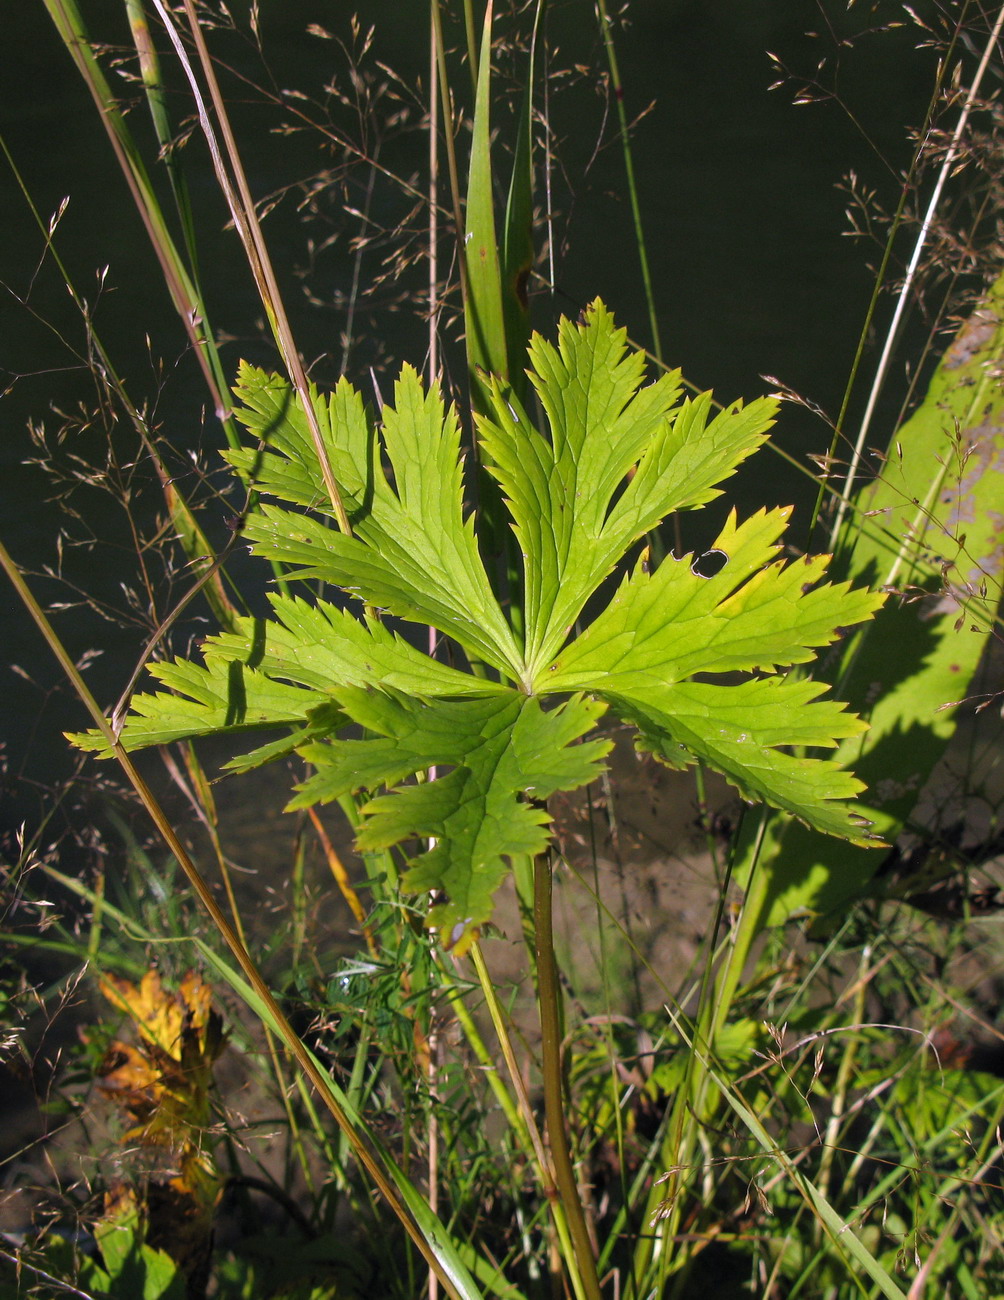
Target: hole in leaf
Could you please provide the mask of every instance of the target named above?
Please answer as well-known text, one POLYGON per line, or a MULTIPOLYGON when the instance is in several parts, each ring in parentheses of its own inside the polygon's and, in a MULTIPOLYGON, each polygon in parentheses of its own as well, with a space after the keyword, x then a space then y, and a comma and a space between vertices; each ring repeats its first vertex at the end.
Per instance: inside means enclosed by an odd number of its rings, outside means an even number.
POLYGON ((717 575, 724 568, 728 561, 728 555, 720 549, 714 548, 694 558, 690 569, 694 575, 703 578, 711 578, 717 575))

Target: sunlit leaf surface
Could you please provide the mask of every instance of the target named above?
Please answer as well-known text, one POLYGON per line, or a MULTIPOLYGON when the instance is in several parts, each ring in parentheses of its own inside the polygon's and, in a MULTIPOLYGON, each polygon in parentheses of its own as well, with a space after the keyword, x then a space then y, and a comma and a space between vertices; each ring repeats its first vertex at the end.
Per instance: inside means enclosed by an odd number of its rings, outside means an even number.
POLYGON ((246 526, 255 551, 288 567, 290 580, 320 581, 343 592, 344 605, 276 596, 270 620, 248 620, 204 645, 205 664, 158 665, 155 673, 171 692, 136 697, 122 737, 131 746, 268 724, 296 729, 233 764, 246 767, 295 750, 315 769, 291 801, 295 808, 364 792, 359 848, 400 848, 409 858, 404 887, 435 896, 428 921, 463 946, 491 915, 493 895, 515 855, 540 853, 550 841, 546 798, 596 779, 610 742, 594 731, 605 714, 635 728, 638 745, 674 767, 701 761, 723 773, 747 799, 765 801, 830 834, 867 842, 867 833, 848 806, 862 785, 825 754, 864 726, 807 676, 784 677, 882 604, 876 593, 825 582, 826 557, 782 558, 781 541, 789 511, 760 511, 741 523, 732 513, 712 547, 713 566, 670 555, 654 569, 636 544, 674 511, 699 507, 721 493, 720 484, 767 438, 776 406, 767 398, 712 414, 710 394, 682 402, 678 373, 644 386, 644 358, 630 351, 602 304, 596 302, 580 325, 562 321, 556 346, 535 335, 529 377, 547 421, 537 429, 501 380, 487 385, 493 413, 478 420, 485 460, 507 503, 523 566, 521 616, 510 621, 496 594, 478 546, 477 517, 467 510, 458 418, 407 366, 377 427, 348 383, 314 399, 352 522, 352 537, 336 532, 326 511, 317 460, 297 398, 281 381, 245 367, 238 388, 244 422, 261 443, 230 457, 268 498, 246 526), (588 600, 626 559, 633 562, 603 610, 581 627, 588 600), (437 654, 426 653, 432 626, 437 654))

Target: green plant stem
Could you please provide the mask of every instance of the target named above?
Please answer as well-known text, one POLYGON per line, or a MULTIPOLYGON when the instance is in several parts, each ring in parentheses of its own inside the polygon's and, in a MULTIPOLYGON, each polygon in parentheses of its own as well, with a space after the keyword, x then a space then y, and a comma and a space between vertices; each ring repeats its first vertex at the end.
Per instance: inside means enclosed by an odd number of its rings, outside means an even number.
POLYGON ((5 547, 0 541, 0 564, 96 725, 101 730, 121 768, 237 962, 248 983, 269 1014, 287 1048, 316 1089, 349 1142, 355 1156, 376 1185, 430 1267, 436 1271, 447 1293, 456 1300, 462 1300, 461 1294, 420 1231, 375 1156, 331 1095, 323 1074, 281 1010, 262 975, 216 901, 215 897, 131 758, 97 704, 72 659, 60 641, 5 547))
POLYGON ((563 1258, 568 1262, 570 1276, 577 1300, 593 1300, 584 1290, 578 1273, 574 1241, 551 1161, 534 1118, 526 1088, 515 1058, 507 1025, 479 944, 475 943, 470 951, 493 1024, 519 1104, 520 1114, 530 1144, 523 1149, 533 1153, 541 1188, 549 1208, 563 1258))
MULTIPOLYGON (((852 1031, 849 1035, 839 1066, 823 1142, 816 1182, 822 1196, 828 1198, 834 1158, 857 1060, 858 1036, 852 1031)), ((852 1023, 860 1024, 865 1020, 866 1000, 870 982, 871 945, 867 944, 863 949, 857 973, 852 1023)), ((821 1235, 817 1240, 821 1245, 821 1235)))
POLYGON ((484 1073, 490 1087, 500 1107, 524 1150, 530 1149, 531 1141, 527 1124, 518 1106, 513 1100, 501 1079, 495 1062, 464 1000, 453 973, 446 964, 446 959, 437 952, 436 956, 444 982, 447 999, 468 1043, 484 1073))
POLYGON ((536 1159, 545 1195, 553 1201, 555 1194, 554 1182, 543 1141, 535 1122, 524 1082, 516 1061, 504 1016, 479 944, 475 943, 471 948, 470 955, 475 966, 491 1019, 516 1093, 528 1138, 536 1159))
POLYGON ((552 906, 552 860, 549 851, 536 856, 534 863, 534 911, 536 942, 538 1003, 542 1044, 542 1064, 546 1125, 557 1189, 568 1220, 584 1295, 590 1300, 600 1300, 600 1290, 595 1258, 569 1148, 566 1126, 561 1059, 561 1034, 560 997, 553 943, 552 906))

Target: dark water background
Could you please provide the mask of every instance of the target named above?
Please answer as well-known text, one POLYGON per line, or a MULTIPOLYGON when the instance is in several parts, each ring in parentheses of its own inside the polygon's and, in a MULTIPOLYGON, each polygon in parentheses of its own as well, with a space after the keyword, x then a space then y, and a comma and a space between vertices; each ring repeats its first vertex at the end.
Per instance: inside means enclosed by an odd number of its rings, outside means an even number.
MULTIPOLYGON (((738 4, 715 0, 637 0, 618 47, 629 115, 657 102, 636 128, 633 146, 666 359, 723 398, 757 395, 771 374, 834 413, 838 406, 872 286, 867 264, 877 253, 843 237, 845 197, 836 186, 851 167, 893 207, 910 150, 906 128, 922 121, 935 62, 909 29, 866 38, 840 54, 839 89, 858 122, 835 100, 794 108, 793 85, 770 93, 775 74, 765 50, 807 74, 832 46, 821 9, 799 0, 738 4)), ((79 288, 95 305, 95 324, 136 402, 156 401, 155 413, 177 454, 211 453, 222 442, 180 328, 92 103, 39 0, 7 0, 2 11, 7 55, 0 95, 2 135, 45 221, 69 198, 56 238, 79 288)), ((3 376, 2 537, 15 559, 35 573, 58 563, 57 534, 95 538, 95 546, 63 549, 63 569, 71 582, 112 606, 123 606, 121 584, 132 580, 131 538, 123 512, 93 489, 73 497, 84 523, 53 501, 52 479, 30 464, 29 419, 59 428, 60 414, 94 402, 94 385, 80 359, 85 333, 3 160, 0 214, 0 366, 3 376)), ((609 121, 603 149, 594 152, 605 112, 599 89, 606 64, 589 2, 554 3, 550 33, 559 64, 581 67, 574 87, 553 86, 553 124, 572 191, 558 179, 555 202, 566 247, 557 260, 557 295, 537 294, 533 317, 539 329, 599 294, 641 343, 649 336, 619 147, 609 121)), ((3 728, 9 759, 7 821, 38 815, 41 788, 70 768, 61 729, 86 724, 41 640, 8 591, 4 596, 3 728)), ((270 215, 265 227, 301 348, 321 380, 336 376, 345 311, 337 295, 349 286, 353 265, 344 235, 317 259, 313 304, 301 289, 307 237, 293 191, 270 215)), ((231 373, 242 355, 268 364, 253 287, 215 188, 200 140, 184 154, 201 229, 209 308, 231 373)), ((274 84, 323 98, 326 79, 345 76, 338 46, 305 33, 313 21, 347 38, 353 7, 336 0, 263 0, 261 30, 274 84)), ((233 113, 255 196, 278 192, 330 163, 316 134, 273 134, 280 115, 249 89, 233 113)), ((83 606, 57 614, 55 623, 75 656, 100 647, 87 677, 102 704, 116 699, 145 638, 139 623, 122 627, 83 606)), ((427 6, 397 2, 355 5, 376 31, 373 53, 412 88, 427 77, 427 6)), ((388 308, 370 320, 349 357, 349 377, 368 385, 368 368, 424 359, 425 327, 413 314, 388 308)), ((804 522, 815 494, 811 482, 766 450, 741 473, 729 495, 743 510, 793 501, 804 522)), ((826 447, 827 428, 789 406, 777 431, 777 443, 803 462, 826 447)), ((413 130, 383 143, 380 162, 425 184, 425 136, 413 130)), ((81 7, 94 38, 118 45, 128 39, 118 2, 83 0, 81 7)), ((101 459, 107 431, 98 426, 71 435, 54 453, 62 467, 101 459)), ((224 37, 219 46, 240 73, 261 80, 262 65, 250 44, 224 37)), ((134 510, 147 528, 161 506, 152 474, 138 472, 134 510)), ((371 215, 392 223, 404 210, 399 193, 377 186, 371 215)), ((40 577, 35 588, 50 603, 77 599, 64 585, 40 577)), ((141 105, 129 120, 142 140, 152 140, 141 105)), ((349 185, 352 202, 363 203, 365 174, 349 185)), ((321 202, 323 217, 340 222, 334 197, 321 202)), ((360 263, 364 281, 379 269, 375 253, 360 263)))

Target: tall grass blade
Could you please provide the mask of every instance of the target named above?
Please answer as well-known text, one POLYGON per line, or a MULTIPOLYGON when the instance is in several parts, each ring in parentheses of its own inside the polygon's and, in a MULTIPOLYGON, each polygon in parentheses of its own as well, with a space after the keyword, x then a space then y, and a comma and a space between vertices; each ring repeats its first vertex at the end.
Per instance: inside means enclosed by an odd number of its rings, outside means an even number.
POLYGON ((851 1226, 838 1212, 771 1137, 763 1125, 729 1084, 705 1062, 705 1069, 732 1109, 766 1154, 776 1162, 822 1224, 838 1253, 843 1257, 852 1276, 860 1268, 877 1286, 881 1294, 889 1300, 907 1300, 906 1294, 883 1266, 864 1245, 851 1226))
MULTIPOLYGON (((877 478, 857 495, 855 520, 846 524, 848 575, 898 593, 851 643, 842 661, 830 669, 842 694, 867 713, 871 727, 863 738, 844 744, 838 753, 870 787, 857 811, 891 841, 911 822, 922 791, 954 733, 958 704, 967 697, 993 632, 1004 572, 1001 532, 999 464, 1004 453, 1004 398, 998 378, 1004 358, 1004 273, 981 306, 961 328, 934 375, 923 403, 895 435, 877 478)), ((845 845, 836 850, 804 826, 774 822, 765 838, 759 873, 760 913, 754 924, 779 924, 800 908, 828 914, 865 891, 888 851, 845 845)), ((748 880, 752 863, 748 851, 739 871, 748 880)))
POLYGON ((506 328, 507 355, 510 360, 509 379, 514 392, 522 404, 526 401, 526 377, 519 359, 526 355, 530 337, 528 286, 534 258, 533 229, 533 108, 535 88, 535 66, 538 34, 547 0, 538 0, 526 63, 526 80, 517 128, 517 135, 505 215, 502 245, 502 286, 506 328))
POLYGON ((212 333, 208 326, 199 293, 170 232, 159 201, 133 136, 94 53, 75 0, 44 0, 48 11, 93 98, 160 265, 164 280, 213 398, 216 411, 233 446, 239 445, 239 435, 229 416, 230 404, 212 333))
POLYGON ((507 349, 506 325, 494 211, 490 124, 492 79, 491 71, 493 0, 486 7, 479 65, 466 208, 463 255, 466 269, 465 330, 473 409, 481 414, 491 410, 489 393, 482 376, 491 374, 508 381, 511 369, 507 349))

